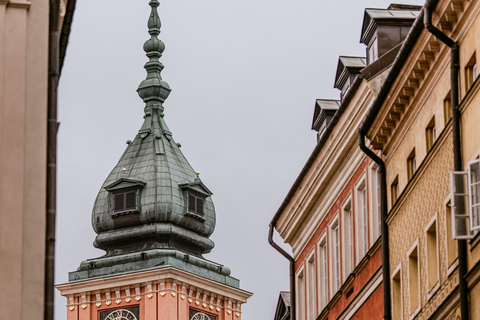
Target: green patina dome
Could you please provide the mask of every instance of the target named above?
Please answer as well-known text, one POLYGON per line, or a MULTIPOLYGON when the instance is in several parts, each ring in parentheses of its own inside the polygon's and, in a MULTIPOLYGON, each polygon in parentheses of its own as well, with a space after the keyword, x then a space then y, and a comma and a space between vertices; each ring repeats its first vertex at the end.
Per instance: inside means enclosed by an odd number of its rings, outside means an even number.
POLYGON ((108 256, 112 256, 153 249, 174 249, 199 257, 204 253, 209 253, 215 244, 209 238, 215 227, 215 211, 210 192, 185 158, 164 120, 163 103, 170 93, 170 87, 160 76, 163 66, 159 61, 165 46, 157 37, 160 32, 160 21, 157 11, 158 1, 151 0, 152 11, 148 23, 151 38, 145 42, 144 49, 149 60, 146 64, 147 76, 140 85, 137 91, 146 104, 145 108, 144 123, 132 143, 128 141, 128 146, 118 163, 106 179, 99 192, 94 205, 92 216, 93 229, 98 234, 94 243, 95 247, 105 250, 108 256), (117 210, 117 196, 122 201, 129 191, 135 204, 128 210, 117 210), (189 194, 203 207, 196 213, 189 212, 189 194))

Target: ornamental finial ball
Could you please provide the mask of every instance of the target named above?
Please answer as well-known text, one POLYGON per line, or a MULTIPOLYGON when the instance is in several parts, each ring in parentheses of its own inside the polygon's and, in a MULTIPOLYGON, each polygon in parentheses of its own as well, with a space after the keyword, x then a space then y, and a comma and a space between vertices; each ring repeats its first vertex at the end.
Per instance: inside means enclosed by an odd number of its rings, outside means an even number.
POLYGON ((126 168, 124 168, 121 170, 125 173, 126 172, 126 168))
POLYGON ((201 174, 199 173, 201 172, 197 171, 196 172, 197 177, 201 174))

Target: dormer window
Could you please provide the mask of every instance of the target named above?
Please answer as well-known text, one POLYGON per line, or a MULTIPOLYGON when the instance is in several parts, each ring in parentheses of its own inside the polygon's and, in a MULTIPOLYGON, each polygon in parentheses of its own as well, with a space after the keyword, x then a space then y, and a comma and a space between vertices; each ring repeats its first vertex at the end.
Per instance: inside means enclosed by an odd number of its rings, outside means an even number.
POLYGON ((117 212, 125 211, 129 210, 133 210, 137 208, 137 194, 136 190, 131 190, 133 191, 121 192, 113 195, 114 199, 114 213, 117 212))
POLYGON ((204 209, 205 197, 195 194, 190 192, 188 195, 188 212, 202 216, 204 215, 204 209))
POLYGON ((180 189, 183 190, 185 198, 185 206, 186 210, 185 215, 189 216, 198 220, 205 221, 205 217, 204 217, 206 209, 206 199, 212 195, 211 191, 201 182, 200 178, 196 177, 192 183, 187 183, 179 184, 180 189))
POLYGON ((105 187, 105 190, 110 193, 110 202, 109 206, 113 218, 131 213, 140 213, 140 203, 139 199, 141 190, 146 184, 145 182, 137 180, 124 177, 105 187))

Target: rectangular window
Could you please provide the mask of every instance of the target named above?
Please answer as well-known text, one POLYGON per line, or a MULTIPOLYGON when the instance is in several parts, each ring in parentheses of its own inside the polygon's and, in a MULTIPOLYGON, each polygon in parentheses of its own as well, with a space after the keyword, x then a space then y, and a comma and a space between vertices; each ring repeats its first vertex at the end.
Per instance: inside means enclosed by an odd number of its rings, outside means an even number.
POLYGON ((427 270, 427 274, 428 282, 427 280, 428 288, 429 293, 437 284, 439 279, 438 270, 438 247, 437 236, 436 219, 427 227, 426 232, 427 270))
POLYGON ((401 276, 401 270, 399 267, 398 269, 394 274, 392 278, 392 312, 393 320, 401 320, 402 318, 402 297, 401 276))
POLYGON ((415 151, 415 147, 410 154, 407 159, 407 167, 408 179, 410 180, 412 178, 416 171, 416 162, 415 151))
POLYGON ((476 56, 475 53, 474 53, 469 61, 465 67, 465 79, 466 91, 468 91, 475 81, 478 75, 477 72, 476 56))
POLYGON ((136 208, 136 191, 130 191, 126 192, 118 193, 114 194, 114 212, 118 212, 122 211, 131 210, 136 208))
POLYGON ((297 302, 297 316, 298 320, 305 320, 305 280, 304 273, 303 269, 298 273, 297 278, 297 286, 296 290, 297 302))
POLYGON ((356 215, 358 223, 357 230, 358 235, 357 239, 358 249, 358 262, 362 260, 368 250, 368 222, 367 199, 367 194, 365 182, 363 180, 357 188, 356 196, 356 200, 357 206, 356 215))
POLYGON ((435 121, 435 117, 433 117, 428 125, 426 129, 426 146, 427 152, 429 151, 435 142, 436 140, 436 132, 435 121))
POLYGON ((451 118, 452 116, 451 103, 451 99, 450 90, 443 102, 444 112, 444 125, 446 125, 451 118))
POLYGON ((471 239, 473 236, 470 230, 469 192, 468 181, 468 172, 458 171, 460 172, 450 172, 451 193, 450 197, 451 199, 451 210, 452 232, 452 237, 455 239, 471 239))
POLYGON ((415 247, 411 251, 409 255, 409 285, 410 311, 410 315, 415 314, 419 310, 420 304, 420 288, 419 273, 418 252, 418 248, 416 244, 415 247))
POLYGON ((471 230, 475 231, 480 229, 480 160, 476 160, 468 163, 469 202, 470 212, 471 217, 470 220, 471 226, 471 230))
POLYGON ((328 260, 327 249, 326 236, 320 242, 319 248, 319 252, 320 274, 320 310, 324 309, 328 302, 328 260))
POLYGON ((344 254, 345 274, 345 278, 353 271, 354 265, 353 239, 353 217, 351 201, 349 200, 344 206, 342 210, 343 212, 343 250, 344 254))
POLYGON ((381 235, 381 225, 382 221, 381 216, 381 177, 378 166, 371 167, 371 183, 372 205, 371 204, 372 212, 372 220, 373 242, 381 235))
POLYGON ((314 251, 307 260, 307 320, 315 320, 317 315, 316 312, 316 270, 315 255, 314 251))
POLYGON ((457 246, 458 246, 457 242, 453 237, 452 227, 451 210, 451 205, 449 200, 445 207, 446 218, 447 242, 447 263, 449 268, 453 263, 454 263, 458 256, 458 250, 457 246))
POLYGON ((398 178, 398 174, 392 183, 391 186, 391 206, 393 207, 395 204, 398 198, 399 193, 398 178))
POLYGON ((331 244, 332 278, 332 297, 339 290, 341 282, 340 267, 340 244, 338 219, 331 227, 331 244))
POLYGON ((204 216, 204 199, 194 194, 190 193, 188 195, 188 212, 193 213, 204 216))

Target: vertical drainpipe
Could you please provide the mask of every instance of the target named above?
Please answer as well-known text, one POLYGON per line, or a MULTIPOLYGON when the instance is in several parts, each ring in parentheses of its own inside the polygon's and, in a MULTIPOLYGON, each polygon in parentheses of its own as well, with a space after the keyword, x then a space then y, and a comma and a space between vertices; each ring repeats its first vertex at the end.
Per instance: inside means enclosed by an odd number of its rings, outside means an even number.
POLYGON ((269 226, 269 231, 268 240, 272 247, 274 248, 287 259, 289 260, 290 264, 290 306, 291 304, 290 311, 290 320, 295 320, 296 316, 296 306, 295 283, 295 259, 291 256, 273 241, 273 234, 276 223, 278 219, 278 216, 274 216, 269 226))
POLYGON ((365 145, 365 121, 358 130, 358 141, 360 149, 379 166, 380 181, 381 199, 381 233, 382 255, 382 268, 383 292, 384 320, 390 320, 391 318, 390 282, 389 275, 390 270, 389 255, 388 224, 387 226, 386 218, 388 213, 387 205, 386 182, 386 171, 385 164, 381 158, 379 157, 365 145))
POLYGON ((46 233, 45 264, 44 310, 44 320, 54 320, 54 274, 55 252, 55 228, 56 206, 56 155, 57 113, 57 93, 59 74, 59 22, 60 0, 49 0, 49 41, 48 72, 47 129, 47 158, 46 207, 46 233))
MULTIPOLYGON (((462 171, 461 147, 460 132, 460 113, 458 109, 458 103, 459 99, 458 88, 459 58, 459 45, 454 40, 450 38, 441 31, 431 24, 431 12, 428 5, 425 5, 424 10, 424 23, 427 30, 444 43, 451 48, 451 101, 452 123, 453 148, 454 160, 454 171, 462 171)), ((467 245, 466 240, 457 239, 458 245, 459 275, 460 307, 461 305, 461 320, 469 320, 468 301, 468 285, 465 276, 468 270, 467 263, 467 245)), ((432 1, 428 0, 427 4, 432 1)))

